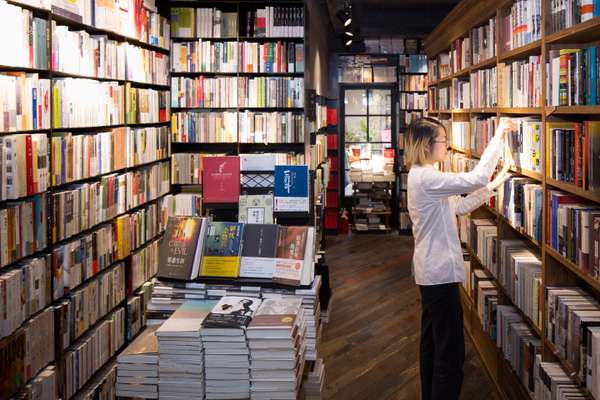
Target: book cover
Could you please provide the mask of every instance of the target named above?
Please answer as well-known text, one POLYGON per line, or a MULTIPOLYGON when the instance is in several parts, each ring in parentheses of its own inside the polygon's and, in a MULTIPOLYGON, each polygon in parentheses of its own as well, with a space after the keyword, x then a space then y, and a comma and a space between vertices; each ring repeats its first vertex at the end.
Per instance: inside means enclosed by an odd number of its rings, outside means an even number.
POLYGON ((198 337, 203 322, 215 306, 217 302, 213 300, 190 300, 183 303, 160 327, 156 332, 156 336, 160 337, 169 336, 198 337))
POLYGON ((287 329, 292 330, 296 320, 302 309, 302 299, 299 297, 282 297, 274 298, 264 299, 247 329, 287 329))
POLYGON ((203 158, 203 191, 205 204, 216 203, 238 203, 240 192, 240 158, 237 156, 219 156, 215 157, 207 157, 203 158))
POLYGON ((205 220, 198 217, 169 217, 165 234, 162 240, 160 248, 160 262, 158 270, 158 277, 175 279, 188 280, 194 279, 197 275, 198 265, 200 261, 202 248, 199 245, 199 240, 203 225, 209 223, 205 220))
POLYGON ((281 165, 275 166, 274 209, 275 212, 309 212, 309 175, 308 166, 304 165, 281 165))
POLYGON ((266 278, 268 279, 272 278, 275 265, 275 260, 277 249, 277 242, 278 226, 270 224, 247 224, 244 229, 244 244, 242 254, 240 269, 240 277, 266 278))
POLYGON ((154 364, 158 363, 158 341, 155 335, 158 326, 150 326, 143 330, 138 337, 125 348, 122 353, 121 352, 116 360, 120 363, 141 363, 154 364))
POLYGON ((249 324, 260 304, 261 300, 257 298, 235 297, 225 296, 215 305, 202 324, 202 328, 224 328, 245 329, 249 324))
POLYGON ((240 259, 242 244, 244 225, 240 223, 224 222, 210 222, 202 262, 201 276, 239 277, 240 259))
POLYGON ((275 268, 273 275, 273 280, 288 284, 296 285, 300 284, 302 277, 302 272, 304 263, 305 249, 307 241, 308 228, 300 226, 279 226, 278 231, 277 250, 275 268))
POLYGON ((255 224, 273 224, 273 195, 240 195, 239 202, 238 220, 240 223, 255 224))

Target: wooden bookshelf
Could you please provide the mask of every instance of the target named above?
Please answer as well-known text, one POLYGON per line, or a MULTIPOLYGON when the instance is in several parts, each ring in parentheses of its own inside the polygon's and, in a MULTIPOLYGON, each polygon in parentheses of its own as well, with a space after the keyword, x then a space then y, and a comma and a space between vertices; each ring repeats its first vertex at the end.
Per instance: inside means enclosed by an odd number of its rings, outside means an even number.
MULTIPOLYGON (((549 32, 551 0, 541 0, 541 39, 511 50, 503 49, 503 19, 513 4, 513 0, 505 0, 498 2, 491 0, 462 0, 424 41, 429 60, 438 60, 438 55, 450 51, 455 40, 469 36, 471 29, 487 24, 489 17, 496 17, 496 56, 470 66, 467 71, 473 72, 518 60, 525 60, 531 55, 541 56, 541 100, 543 104, 537 107, 507 107, 473 108, 465 110, 453 110, 449 116, 447 110, 428 110, 429 115, 462 122, 468 121, 471 115, 484 114, 491 116, 537 117, 541 121, 542 147, 541 172, 535 172, 517 167, 511 168, 511 172, 530 178, 541 185, 544 199, 550 190, 559 190, 579 197, 583 203, 600 206, 600 193, 594 193, 572 184, 550 178, 546 168, 547 149, 546 128, 548 121, 582 121, 590 119, 597 120, 600 113, 600 105, 560 106, 545 106, 547 72, 545 68, 549 51, 576 45, 589 45, 596 42, 600 36, 600 17, 595 17, 585 22, 557 32, 549 32)), ((495 221, 498 228, 498 242, 503 239, 520 239, 538 254, 542 263, 542 292, 546 286, 580 286, 600 301, 600 281, 560 254, 548 244, 549 212, 547 201, 543 200, 542 231, 542 240, 536 240, 522 229, 516 227, 505 217, 494 209, 484 206, 475 214, 495 221)), ((461 290, 465 314, 465 327, 482 359, 488 373, 503 399, 528 399, 532 397, 488 335, 480 330, 481 324, 475 311, 475 307, 466 291, 461 290)), ((536 326, 524 316, 532 331, 542 340, 542 360, 558 362, 570 377, 576 373, 568 362, 557 355, 555 347, 546 337, 545 316, 541 322, 541 326, 536 326)), ((429 83, 429 87, 444 85, 451 79, 466 76, 465 69, 451 72, 450 76, 429 83)), ((478 158, 473 151, 450 147, 470 158, 478 158)), ((485 269, 470 248, 471 259, 485 269)), ((584 383, 574 376, 574 380, 585 392, 584 383)), ((499 291, 505 291, 499 283, 499 291)))

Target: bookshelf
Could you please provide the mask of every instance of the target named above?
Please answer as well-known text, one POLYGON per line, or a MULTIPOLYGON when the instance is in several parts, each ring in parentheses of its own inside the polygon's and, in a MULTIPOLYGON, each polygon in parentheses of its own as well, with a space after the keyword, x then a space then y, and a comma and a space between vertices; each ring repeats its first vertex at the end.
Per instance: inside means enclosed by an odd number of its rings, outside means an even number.
MULTIPOLYGON (((43 265, 44 275, 30 276, 32 287, 21 287, 33 301, 24 314, 11 315, 11 326, 3 325, 0 347, 6 361, 0 374, 3 389, 0 398, 9 398, 21 390, 29 391, 42 382, 54 391, 54 397, 71 398, 89 389, 94 380, 102 380, 110 362, 134 335, 129 325, 136 323, 128 303, 137 297, 143 282, 131 287, 132 276, 139 280, 141 267, 144 282, 153 276, 158 265, 148 263, 164 228, 170 189, 169 174, 170 157, 168 97, 169 23, 151 4, 146 8, 132 2, 128 11, 105 8, 93 20, 44 0, 33 6, 15 1, 1 1, 3 28, 30 32, 32 49, 29 56, 3 58, 0 69, 8 123, 0 127, 3 152, 0 209, 2 224, 0 282, 16 284, 6 278, 22 271, 41 273, 36 266, 43 265), (94 354, 85 374, 75 383, 71 378, 79 366, 72 356, 91 343, 98 343, 101 336, 111 338, 112 345, 103 356, 94 354), (15 100, 15 92, 29 86, 36 89, 35 94, 15 100), (74 38, 85 43, 78 58, 72 54, 74 38), (121 31, 110 24, 131 20, 131 30, 121 31), (16 22, 9 18, 19 14, 30 17, 16 22), (104 49, 94 56, 91 51, 95 45, 104 49), (140 266, 141 253, 147 257, 147 263, 140 266), (109 20, 101 20, 104 11, 112 16, 109 20), (31 348, 38 341, 44 348, 31 348), (134 11, 140 19, 130 19, 134 11), (51 315, 50 327, 45 315, 51 315)), ((3 40, 14 41, 17 50, 28 47, 12 35, 3 40)))
MULTIPOLYGON (((462 292, 466 331, 470 336, 502 398, 534 399, 535 395, 519 376, 515 368, 490 336, 481 317, 473 294, 476 288, 471 287, 476 271, 482 271, 498 291, 498 304, 513 305, 530 332, 543 362, 550 362, 562 369, 571 380, 572 384, 591 398, 598 398, 598 392, 580 376, 582 367, 573 365, 570 353, 550 339, 553 332, 547 321, 549 312, 548 287, 573 287, 583 291, 595 301, 600 300, 600 280, 566 253, 553 245, 551 196, 558 190, 585 208, 598 209, 600 205, 600 194, 583 183, 577 184, 555 178, 551 167, 556 161, 551 135, 558 129, 583 129, 588 129, 585 121, 597 121, 600 110, 596 100, 573 98, 566 101, 555 102, 552 96, 552 63, 557 50, 590 47, 599 35, 600 19, 590 14, 587 21, 579 22, 580 15, 576 11, 572 27, 552 27, 565 21, 554 18, 553 1, 538 0, 539 21, 529 39, 522 41, 518 35, 511 38, 505 30, 505 19, 518 2, 508 1, 501 2, 462 0, 424 42, 429 60, 430 82, 428 86, 430 95, 435 97, 433 104, 438 104, 438 88, 449 87, 452 102, 457 94, 453 85, 458 78, 472 77, 480 71, 494 69, 494 84, 498 89, 495 97, 483 108, 466 107, 461 109, 429 109, 428 115, 440 118, 451 131, 463 123, 471 127, 466 136, 466 143, 449 145, 456 157, 477 160, 480 154, 473 148, 472 139, 485 140, 485 134, 470 123, 474 118, 489 119, 508 116, 521 121, 529 120, 539 125, 539 170, 521 166, 513 167, 511 171, 517 179, 525 178, 541 195, 541 216, 535 222, 536 238, 529 228, 517 223, 498 207, 505 207, 503 200, 497 199, 472 213, 471 218, 492 221, 497 237, 496 252, 501 253, 501 243, 516 239, 540 259, 541 267, 539 297, 541 316, 540 324, 535 324, 512 299, 505 286, 489 270, 490 263, 478 257, 483 250, 472 248, 469 242, 465 244, 466 259, 470 259, 466 288, 462 292), (526 102, 515 108, 502 92, 504 78, 499 71, 508 64, 532 61, 539 63, 538 75, 530 75, 528 80, 537 91, 527 93, 526 102), (463 68, 453 68, 454 52, 469 39, 473 45, 473 31, 489 24, 495 26, 493 35, 486 37, 493 55, 463 68), (447 72, 442 76, 438 73, 443 70, 447 72)), ((473 227, 469 221, 466 226, 461 222, 461 240, 473 227)), ((486 228, 477 228, 474 232, 485 235, 486 228)), ((572 7, 574 2, 566 2, 566 7, 572 7)), ((575 244, 575 252, 580 248, 575 244)))

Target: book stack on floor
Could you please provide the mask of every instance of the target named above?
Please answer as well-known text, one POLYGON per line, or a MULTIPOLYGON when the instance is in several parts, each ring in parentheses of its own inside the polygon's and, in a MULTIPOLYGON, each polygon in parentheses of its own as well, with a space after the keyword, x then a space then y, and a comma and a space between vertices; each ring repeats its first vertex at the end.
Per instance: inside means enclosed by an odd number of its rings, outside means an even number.
POLYGON ((310 371, 304 382, 305 400, 319 400, 323 397, 320 396, 324 389, 325 381, 325 366, 322 359, 318 358, 314 364, 312 371, 310 371))
POLYGON ((205 392, 204 361, 204 352, 203 341, 201 337, 201 325, 215 303, 210 301, 190 301, 185 303, 155 332, 158 339, 159 361, 159 387, 160 399, 173 400, 182 398, 203 400, 205 392))
POLYGON ((248 345, 250 349, 251 367, 251 399, 256 400, 286 399, 295 400, 298 394, 302 376, 304 360, 304 336, 305 328, 302 309, 302 299, 295 297, 278 297, 264 300, 261 304, 247 329, 248 345))
POLYGON ((158 350, 158 343, 155 334, 157 327, 150 327, 142 332, 133 342, 129 344, 121 354, 117 358, 117 374, 116 395, 122 397, 130 397, 152 399, 158 399, 158 390, 159 376, 158 363, 159 359, 158 350))
POLYGON ((249 371, 250 365, 248 344, 246 338, 246 330, 258 308, 262 300, 248 297, 226 297, 222 298, 213 308, 202 324, 201 336, 206 355, 205 359, 206 379, 206 399, 248 399, 250 395, 250 378, 249 371))

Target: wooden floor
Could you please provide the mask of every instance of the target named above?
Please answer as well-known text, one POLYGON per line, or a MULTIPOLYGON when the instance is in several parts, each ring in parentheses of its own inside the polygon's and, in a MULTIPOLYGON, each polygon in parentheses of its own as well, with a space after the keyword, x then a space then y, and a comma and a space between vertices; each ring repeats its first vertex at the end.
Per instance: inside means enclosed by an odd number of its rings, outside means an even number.
MULTIPOLYGON (((325 361, 327 378, 324 399, 349 400, 359 399, 380 400, 390 399, 415 400, 420 399, 419 360, 420 301, 418 290, 411 275, 410 263, 412 251, 412 239, 395 234, 383 235, 332 236, 327 238, 326 258, 329 265, 333 295, 329 322, 325 324, 320 352, 325 361)), ((472 400, 495 400, 499 398, 471 342, 467 339, 466 348, 465 377, 461 398, 472 400)))

